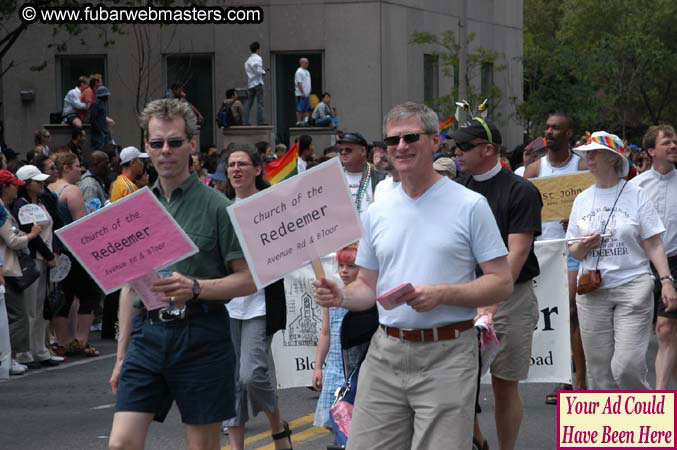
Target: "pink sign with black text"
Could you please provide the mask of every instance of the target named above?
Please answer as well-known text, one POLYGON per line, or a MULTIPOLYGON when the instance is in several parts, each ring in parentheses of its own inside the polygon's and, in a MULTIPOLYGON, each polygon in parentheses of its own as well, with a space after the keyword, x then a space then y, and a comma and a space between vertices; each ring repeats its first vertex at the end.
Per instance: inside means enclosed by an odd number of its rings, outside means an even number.
POLYGON ((256 285, 260 289, 313 260, 359 240, 361 236, 361 224, 350 194, 343 169, 337 157, 240 201, 227 208, 256 285))
POLYGON ((153 271, 186 258, 198 252, 198 248, 159 202, 148 188, 143 188, 56 231, 57 235, 93 278, 105 293, 113 292, 129 282, 153 271))

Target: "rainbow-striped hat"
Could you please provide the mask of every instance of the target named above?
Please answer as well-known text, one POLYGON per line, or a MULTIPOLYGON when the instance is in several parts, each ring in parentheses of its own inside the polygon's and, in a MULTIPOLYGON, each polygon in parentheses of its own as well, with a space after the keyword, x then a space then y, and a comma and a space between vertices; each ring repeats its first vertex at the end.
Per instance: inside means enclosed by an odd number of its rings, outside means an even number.
POLYGON ((606 150, 621 158, 623 162, 623 177, 627 176, 629 171, 629 162, 623 153, 624 145, 622 140, 617 135, 605 132, 606 131, 598 131, 593 133, 588 139, 587 144, 582 145, 573 149, 574 153, 578 154, 579 156, 584 157, 584 153, 591 150, 606 150))

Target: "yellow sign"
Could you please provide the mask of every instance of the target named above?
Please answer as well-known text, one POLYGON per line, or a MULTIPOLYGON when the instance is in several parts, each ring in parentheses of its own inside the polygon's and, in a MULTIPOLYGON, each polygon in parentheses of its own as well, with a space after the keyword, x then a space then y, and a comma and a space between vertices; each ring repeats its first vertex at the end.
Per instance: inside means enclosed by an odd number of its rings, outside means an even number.
POLYGON ((555 176, 536 178, 530 180, 539 190, 541 194, 543 202, 542 217, 542 221, 549 221, 568 220, 569 218, 574 199, 584 190, 593 185, 595 181, 593 176, 587 171, 569 175, 555 176))
POLYGON ((641 449, 675 448, 675 391, 590 391, 586 392, 576 391, 560 391, 558 406, 558 449, 573 448, 609 448, 618 449, 622 448, 641 449))

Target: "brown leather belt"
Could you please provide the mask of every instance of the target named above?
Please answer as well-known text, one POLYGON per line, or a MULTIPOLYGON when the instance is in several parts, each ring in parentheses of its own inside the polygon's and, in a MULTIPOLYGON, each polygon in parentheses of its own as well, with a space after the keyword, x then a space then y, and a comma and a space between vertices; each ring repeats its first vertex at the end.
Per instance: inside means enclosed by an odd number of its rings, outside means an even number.
POLYGON ((414 342, 431 342, 454 339, 459 337, 460 333, 473 327, 474 323, 472 319, 467 321, 459 322, 438 328, 426 329, 402 329, 395 327, 390 327, 383 325, 379 325, 382 330, 389 336, 402 340, 414 342))

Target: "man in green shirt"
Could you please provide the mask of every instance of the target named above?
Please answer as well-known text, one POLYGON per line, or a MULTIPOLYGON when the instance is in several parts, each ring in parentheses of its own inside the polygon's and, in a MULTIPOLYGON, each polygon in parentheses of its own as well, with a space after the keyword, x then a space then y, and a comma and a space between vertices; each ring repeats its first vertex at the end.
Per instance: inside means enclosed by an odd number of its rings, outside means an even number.
POLYGON ((167 314, 163 309, 148 311, 134 308, 134 292, 129 288, 123 288, 120 299, 120 334, 118 342, 117 359, 110 382, 118 398, 109 443, 110 449, 142 449, 151 420, 163 421, 175 399, 185 426, 189 449, 218 450, 220 446, 220 426, 222 421, 234 416, 234 373, 235 361, 224 302, 234 297, 249 295, 256 290, 226 210, 230 202, 218 192, 200 183, 196 175, 189 172, 189 156, 196 145, 197 119, 188 105, 172 98, 149 102, 139 118, 145 135, 145 147, 160 178, 152 190, 163 205, 200 249, 198 253, 174 265, 172 276, 155 282, 152 289, 174 301, 179 308, 186 308, 180 315, 167 314))

